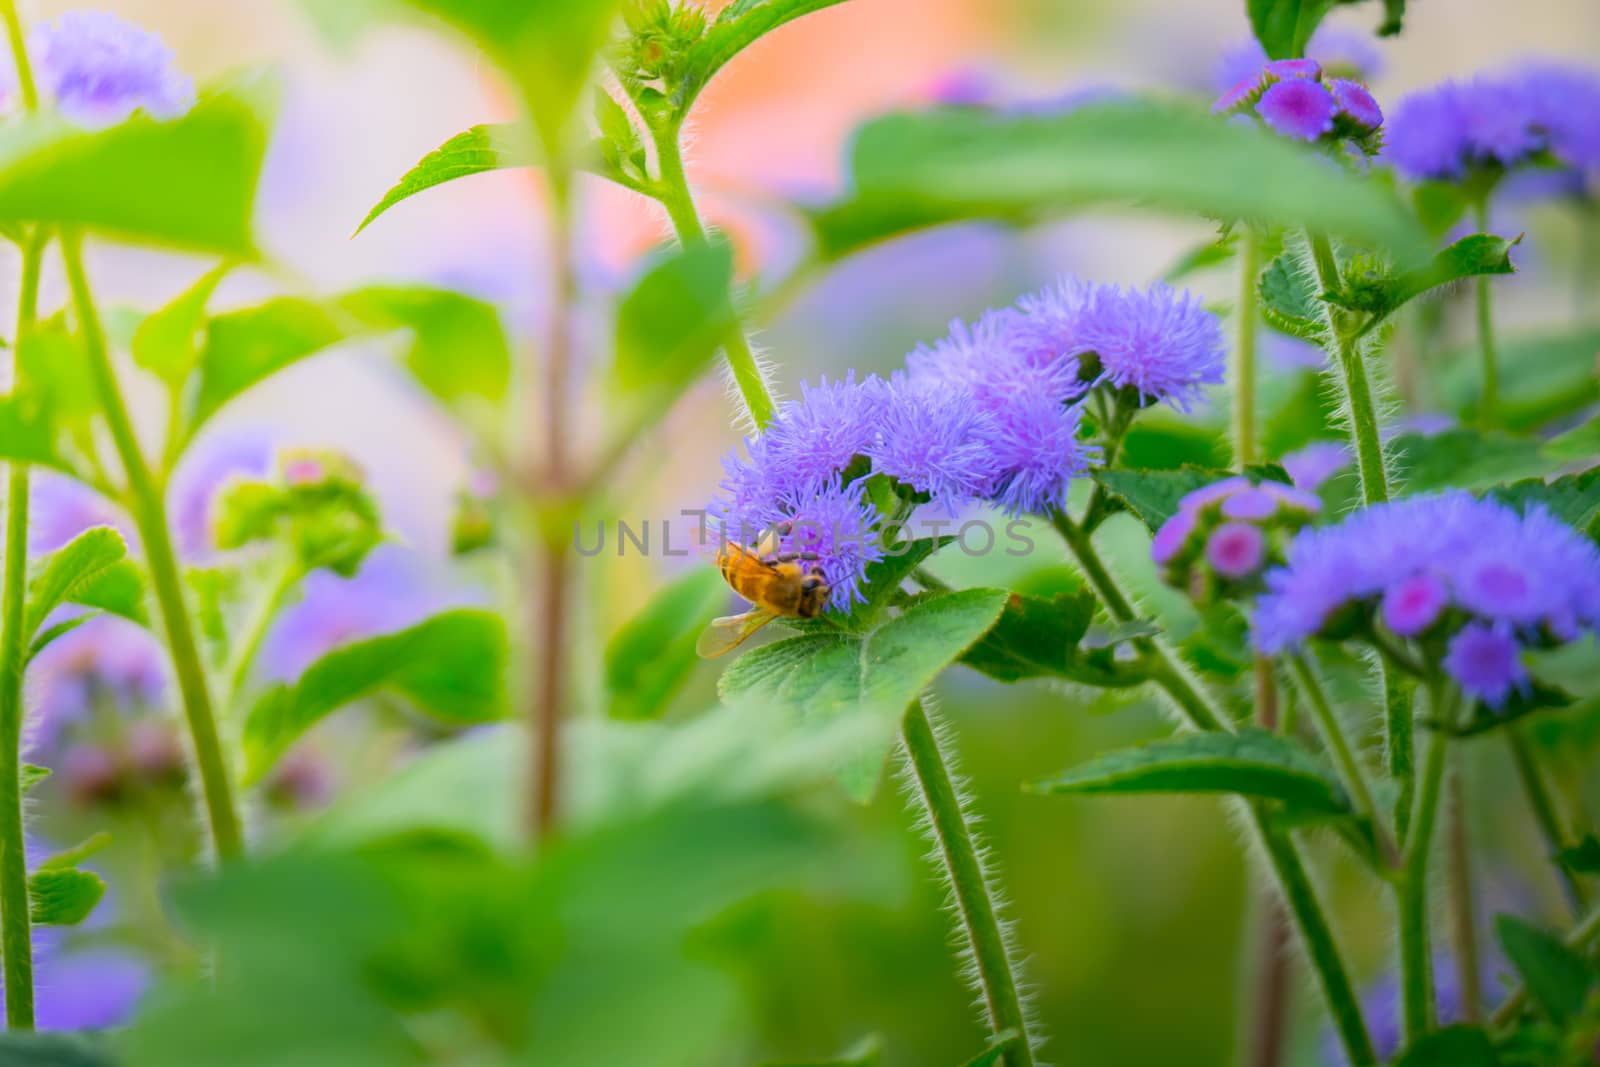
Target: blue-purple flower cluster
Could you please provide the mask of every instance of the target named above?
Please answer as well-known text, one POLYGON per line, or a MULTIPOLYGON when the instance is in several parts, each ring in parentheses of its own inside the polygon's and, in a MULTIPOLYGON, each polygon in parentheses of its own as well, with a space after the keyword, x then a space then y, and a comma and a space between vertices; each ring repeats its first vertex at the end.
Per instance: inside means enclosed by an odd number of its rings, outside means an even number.
POLYGON ((1237 593, 1252 587, 1266 566, 1282 558, 1282 543, 1294 532, 1312 520, 1321 508, 1321 500, 1307 491, 1272 481, 1255 483, 1245 476, 1236 476, 1198 488, 1180 500, 1177 512, 1157 531, 1151 546, 1152 557, 1168 583, 1189 592, 1194 600, 1204 603, 1220 593, 1237 593))
MULTIPOLYGON (((30 38, 29 51, 40 88, 61 114, 77 125, 93 129, 112 125, 141 110, 159 119, 183 115, 195 102, 194 82, 176 68, 174 54, 157 35, 104 11, 79 10, 62 13, 55 22, 38 24, 30 38)), ((6 71, 3 96, 13 110, 18 104, 15 71, 6 71)))
POLYGON ((1266 573, 1267 593, 1258 600, 1253 622, 1255 643, 1271 654, 1318 636, 1343 637, 1374 627, 1417 644, 1430 664, 1437 662, 1470 696, 1496 708, 1529 682, 1522 651, 1565 643, 1600 629, 1600 549, 1538 506, 1523 514, 1496 500, 1478 499, 1462 490, 1386 503, 1354 513, 1336 526, 1302 531, 1288 547, 1285 566, 1266 573))
POLYGON ((1314 59, 1288 59, 1268 62, 1223 93, 1213 105, 1214 113, 1239 116, 1255 115, 1276 132, 1300 140, 1332 144, 1349 143, 1368 155, 1376 154, 1380 147, 1379 133, 1385 122, 1380 106, 1365 86, 1355 80, 1327 76, 1321 64, 1314 59))
POLYGON ((814 555, 832 589, 832 607, 843 611, 859 600, 863 568, 883 553, 882 529, 906 516, 886 513, 868 497, 867 480, 879 476, 908 507, 930 502, 950 512, 975 503, 991 504, 1011 514, 1048 513, 1064 505, 1071 480, 1082 475, 1098 452, 1085 436, 1082 399, 1099 389, 1124 411, 1163 401, 1187 411, 1207 385, 1222 382, 1225 349, 1220 324, 1193 296, 1159 282, 1142 291, 1069 279, 970 322, 955 321, 945 339, 917 348, 889 379, 855 377, 803 387, 800 400, 784 405, 764 434, 746 441, 746 456, 727 456, 721 498, 710 507, 723 537, 748 544, 787 522, 780 548, 814 555))
POLYGON ((1513 70, 1443 83, 1403 98, 1393 111, 1383 154, 1400 171, 1412 179, 1465 180, 1482 173, 1508 169, 1547 156, 1555 163, 1584 172, 1600 171, 1600 73, 1561 65, 1531 64, 1513 70))

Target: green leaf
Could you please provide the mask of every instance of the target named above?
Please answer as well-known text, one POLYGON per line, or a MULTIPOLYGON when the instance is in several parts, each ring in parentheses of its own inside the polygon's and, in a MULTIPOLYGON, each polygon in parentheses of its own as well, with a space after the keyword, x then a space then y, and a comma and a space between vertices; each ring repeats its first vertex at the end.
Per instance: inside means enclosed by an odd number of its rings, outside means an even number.
POLYGON ((1595 417, 1579 426, 1558 435, 1545 444, 1545 454, 1559 462, 1593 462, 1600 458, 1600 417, 1595 417))
POLYGON ((1020 1035, 1014 1030, 1006 1030, 995 1036, 988 1047, 976 1057, 968 1061, 965 1067, 1000 1067, 1006 1054, 1019 1039, 1020 1035))
POLYGON ((87 594, 93 597, 97 582, 126 558, 126 544, 120 532, 109 526, 98 526, 85 531, 63 546, 36 561, 28 589, 25 631, 30 641, 36 635, 48 616, 63 603, 80 602, 79 597, 87 594))
POLYGON ((1296 58, 1304 55, 1306 46, 1320 22, 1340 0, 1248 0, 1248 11, 1253 31, 1270 59, 1296 58))
POLYGON ((874 726, 859 752, 839 770, 846 788, 858 799, 866 800, 875 792, 885 758, 907 705, 993 625, 1007 600, 1004 591, 974 589, 926 599, 866 634, 814 633, 775 642, 744 655, 724 672, 718 689, 729 703, 754 702, 792 710, 803 719, 822 726, 844 717, 858 717, 874 726))
POLYGON ((1092 650, 1081 647, 1089 631, 1095 608, 1094 595, 1082 590, 1045 597, 1012 592, 996 625, 960 659, 962 663, 998 681, 1010 683, 1032 678, 1055 677, 1092 685, 1125 685, 1115 672, 1109 648, 1092 650))
POLYGON ((657 405, 667 401, 695 380, 711 362, 724 336, 736 321, 728 293, 733 277, 732 249, 724 242, 712 242, 670 251, 646 272, 619 306, 616 333, 616 358, 611 377, 616 391, 657 405))
POLYGON ((104 894, 105 884, 98 874, 71 867, 46 867, 35 871, 28 879, 31 921, 36 925, 72 926, 80 923, 89 916, 104 894))
POLYGON ((73 1033, 38 1033, 16 1030, 0 1031, 0 1067, 116 1067, 116 1062, 96 1036, 73 1033))
POLYGON ((1230 232, 1224 236, 1209 240, 1187 251, 1162 274, 1162 279, 1170 283, 1176 283, 1194 274, 1232 261, 1236 257, 1238 240, 1237 233, 1230 232))
POLYGON ((1561 849, 1556 856, 1558 862, 1572 872, 1582 874, 1600 874, 1600 838, 1592 833, 1587 835, 1576 845, 1561 849))
POLYGON ((506 401, 512 376, 512 358, 506 334, 494 305, 453 291, 421 286, 376 286, 355 291, 341 298, 339 306, 365 323, 379 329, 405 329, 413 335, 404 361, 414 378, 439 400, 455 406, 487 405, 498 410, 506 401))
POLYGON ((844 0, 736 0, 723 9, 717 20, 691 49, 687 57, 683 98, 677 105, 678 114, 686 113, 695 97, 725 64, 745 48, 775 29, 804 15, 836 5, 844 0))
POLYGON ((357 228, 354 235, 358 235, 376 219, 398 203, 430 188, 457 179, 500 169, 533 166, 538 160, 525 132, 514 124, 488 124, 475 126, 449 139, 407 171, 371 210, 357 228))
POLYGON ((183 385, 199 359, 199 342, 207 305, 218 284, 232 268, 232 263, 223 263, 206 274, 169 304, 143 320, 134 334, 131 347, 135 362, 175 390, 183 385))
POLYGON ((99 397, 81 339, 69 329, 65 314, 59 314, 36 324, 19 342, 16 353, 28 390, 36 390, 44 397, 52 419, 58 426, 81 434, 90 421, 101 413, 99 397))
POLYGON ((1257 286, 1263 318, 1274 328, 1283 333, 1316 344, 1322 344, 1327 331, 1315 279, 1302 269, 1295 257, 1287 253, 1275 258, 1262 273, 1257 286))
POLYGON ((118 238, 249 258, 254 254, 251 226, 252 205, 267 139, 266 94, 256 91, 225 91, 206 94, 185 117, 162 122, 140 115, 103 130, 86 132, 53 115, 16 116, 0 130, 0 225, 38 222, 84 227, 118 238))
POLYGON ((20 778, 20 790, 25 794, 49 777, 52 773, 49 768, 25 763, 22 767, 20 778))
MULTIPOLYGON (((1500 374, 1498 414, 1500 425, 1515 431, 1528 431, 1585 410, 1600 402, 1600 377, 1595 370, 1600 347, 1600 328, 1591 327, 1564 334, 1501 337, 1498 341, 1500 374)), ((1479 419, 1478 403, 1481 392, 1481 359, 1475 343, 1447 350, 1437 359, 1440 367, 1436 380, 1446 410, 1455 412, 1463 423, 1471 424, 1479 419)))
POLYGON ((197 363, 197 380, 189 403, 183 438, 187 440, 229 401, 271 375, 342 340, 344 334, 324 307, 303 298, 276 298, 258 306, 213 317, 207 325, 206 338, 197 363))
POLYGON ((1279 800, 1298 812, 1342 814, 1349 810, 1343 791, 1331 774, 1296 741, 1255 728, 1248 728, 1237 734, 1215 733, 1189 734, 1107 754, 1052 778, 1029 782, 1024 788, 1036 793, 1233 793, 1260 799, 1279 800))
POLYGON ((498 616, 481 610, 461 609, 442 613, 406 629, 346 645, 320 658, 291 686, 279 685, 267 691, 252 709, 243 727, 247 783, 257 783, 294 741, 327 715, 352 702, 389 689, 407 697, 421 709, 455 726, 492 721, 504 716, 506 701, 504 678, 508 653, 504 623, 498 616))
POLYGON ((1594 977, 1583 957, 1569 948, 1558 938, 1510 914, 1496 916, 1496 932, 1506 956, 1518 973, 1535 1001, 1553 1022, 1562 1026, 1580 1012, 1594 977))
POLYGON ((1369 312, 1381 319, 1392 314, 1411 300, 1431 290, 1477 276, 1515 273, 1509 254, 1510 248, 1521 241, 1521 237, 1510 240, 1488 234, 1476 234, 1461 239, 1439 253, 1425 266, 1370 280, 1345 278, 1345 291, 1329 295, 1331 301, 1354 310, 1369 312))
POLYGON ((1247 218, 1356 238, 1394 250, 1404 262, 1420 258, 1429 244, 1412 213, 1382 184, 1328 165, 1323 156, 1254 127, 1229 124, 1201 110, 1161 103, 1133 101, 1089 106, 1048 116, 1000 115, 966 108, 886 116, 868 123, 856 135, 849 166, 853 189, 845 200, 813 215, 825 250, 837 256, 850 248, 838 239, 840 230, 861 240, 876 240, 912 227, 977 218, 1016 220, 1046 216, 1096 203, 1131 203, 1186 215, 1197 213, 1224 220, 1247 218))
POLYGON ((1489 490, 1489 495, 1524 513, 1533 505, 1543 506, 1554 517, 1600 540, 1600 467, 1576 474, 1566 475, 1548 482, 1541 478, 1529 478, 1489 490))
POLYGON ((1389 447, 1397 480, 1411 494, 1428 492, 1448 487, 1482 489, 1501 483, 1549 472, 1553 465, 1543 454, 1539 442, 1496 431, 1457 428, 1431 435, 1407 434, 1396 437, 1389 447))
POLYGON ((148 613, 145 576, 139 565, 133 561, 124 559, 107 567, 90 581, 75 589, 69 599, 76 604, 126 619, 139 625, 149 627, 152 619, 148 613))
POLYGON ((615 719, 636 720, 660 718, 699 660, 695 648, 697 636, 717 610, 728 603, 729 590, 719 571, 709 567, 697 567, 659 591, 644 609, 621 627, 606 645, 605 664, 608 714, 615 719))
MULTIPOLYGON (((1134 512, 1153 534, 1178 511, 1180 501, 1191 492, 1209 484, 1234 476, 1236 472, 1219 469, 1185 466, 1176 470, 1097 469, 1091 473, 1102 489, 1134 512)), ((1244 472, 1256 482, 1267 480, 1289 483, 1288 475, 1280 468, 1272 465, 1253 465, 1244 472)))
POLYGON ((57 427, 48 398, 35 389, 0 397, 0 459, 21 462, 66 471, 71 469, 57 449, 57 427))
POLYGON ((1426 1035, 1411 1045, 1395 1063, 1395 1067, 1499 1067, 1500 1060, 1488 1035, 1478 1027, 1454 1025, 1426 1035))
POLYGON ((75 868, 85 860, 106 847, 112 842, 112 834, 102 831, 91 836, 70 849, 53 855, 39 863, 39 870, 75 868))
POLYGON ((1426 181, 1415 184, 1412 199, 1419 218, 1428 232, 1441 238, 1461 221, 1471 206, 1468 196, 1458 184, 1445 181, 1426 181))
POLYGON ((861 590, 865 603, 856 606, 848 617, 838 622, 847 630, 862 632, 873 627, 893 602, 902 585, 912 573, 938 551, 956 539, 948 536, 899 541, 894 547, 896 551, 868 564, 864 571, 861 590))

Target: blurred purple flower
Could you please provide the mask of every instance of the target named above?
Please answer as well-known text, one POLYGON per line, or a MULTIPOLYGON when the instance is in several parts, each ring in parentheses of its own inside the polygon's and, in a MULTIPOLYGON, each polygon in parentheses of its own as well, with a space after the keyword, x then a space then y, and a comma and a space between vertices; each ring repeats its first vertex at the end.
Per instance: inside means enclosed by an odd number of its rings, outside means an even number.
POLYGON ((107 12, 82 10, 65 12, 54 22, 36 26, 29 47, 42 89, 54 100, 57 108, 73 122, 93 129, 118 123, 139 109, 161 119, 179 117, 193 105, 196 97, 192 81, 174 67, 174 54, 157 35, 107 12))
POLYGON ((29 550, 34 555, 55 551, 89 528, 96 526, 112 526, 118 528, 132 548, 135 542, 131 525, 110 502, 83 484, 64 475, 46 471, 37 471, 32 480, 30 502, 29 550))
POLYGON ((1351 464, 1352 457, 1346 445, 1330 441, 1316 441, 1281 457, 1281 464, 1290 477, 1296 488, 1313 493, 1330 478, 1351 464))
POLYGON ((212 512, 221 490, 233 478, 263 479, 272 471, 274 462, 274 447, 270 431, 262 428, 246 428, 209 436, 188 454, 175 473, 169 493, 169 510, 180 555, 189 560, 205 559, 216 551, 212 512))
POLYGON ((1180 498, 1176 512, 1156 530, 1151 546, 1151 558, 1163 572, 1163 579, 1175 587, 1209 595, 1210 582, 1194 586, 1190 568, 1201 558, 1214 574, 1231 582, 1241 582, 1254 577, 1269 561, 1270 546, 1265 531, 1297 530, 1321 509, 1320 499, 1272 480, 1256 484, 1241 474, 1201 486, 1180 498), (1191 551, 1203 543, 1203 553, 1191 551))
MULTIPOLYGON (((1340 76, 1370 80, 1382 73, 1383 63, 1382 56, 1367 34, 1348 31, 1324 23, 1313 35, 1306 49, 1307 56, 1318 61, 1323 68, 1340 76)), ((1214 72, 1213 87, 1220 92, 1258 74, 1269 60, 1259 42, 1252 37, 1231 47, 1219 59, 1214 72)))
POLYGON ((132 622, 111 615, 91 619, 53 642, 40 653, 30 667, 26 681, 30 711, 27 726, 29 752, 51 752, 60 744, 65 727, 88 716, 98 700, 109 699, 123 714, 159 706, 168 686, 168 662, 164 651, 153 635, 132 622))
POLYGON ((1451 641, 1444 662, 1445 668, 1467 694, 1479 698, 1493 708, 1503 704, 1513 689, 1523 687, 1527 681, 1527 673, 1521 658, 1521 647, 1504 624, 1492 627, 1476 623, 1464 627, 1451 641))
POLYGON ((1227 522, 1216 528, 1208 538, 1205 550, 1207 561, 1216 572, 1226 578, 1239 579, 1254 573, 1263 563, 1265 552, 1265 541, 1259 527, 1243 522, 1227 522))

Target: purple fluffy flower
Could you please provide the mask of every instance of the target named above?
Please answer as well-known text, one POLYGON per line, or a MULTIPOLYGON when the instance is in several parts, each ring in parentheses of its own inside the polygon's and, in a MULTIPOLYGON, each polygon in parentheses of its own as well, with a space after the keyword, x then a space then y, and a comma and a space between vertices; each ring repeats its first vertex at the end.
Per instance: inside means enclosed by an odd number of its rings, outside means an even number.
POLYGON ((1381 610, 1383 621, 1396 634, 1409 637, 1422 633, 1437 620, 1449 602, 1449 590, 1437 576, 1426 572, 1406 578, 1387 589, 1382 597, 1381 610))
POLYGON ((41 86, 53 98, 58 109, 75 123, 92 128, 113 125, 140 109, 157 118, 172 118, 183 114, 195 103, 194 83, 174 67, 174 55, 157 35, 104 11, 73 11, 62 14, 54 23, 42 24, 35 29, 30 46, 41 86))
POLYGON ((1330 478, 1351 464, 1351 456, 1347 446, 1335 442, 1323 441, 1313 443, 1283 456, 1281 462, 1296 487, 1307 492, 1314 492, 1330 478))
POLYGON ((1302 79, 1313 81, 1320 81, 1323 71, 1320 63, 1311 58, 1295 58, 1271 61, 1264 64, 1262 69, 1264 74, 1272 78, 1281 80, 1302 79))
POLYGON ((1282 134, 1313 142, 1333 130, 1335 117, 1339 109, 1333 94, 1319 83, 1295 77, 1270 86, 1262 95, 1255 109, 1269 127, 1282 134))
POLYGON ((1443 663, 1445 668, 1467 694, 1479 698, 1491 707, 1501 707, 1514 689, 1524 686, 1527 681, 1527 673, 1521 658, 1521 647, 1506 627, 1473 623, 1463 628, 1451 641, 1443 663))
POLYGON ((1261 530, 1253 525, 1241 522, 1227 522, 1216 528, 1207 540, 1205 552, 1208 563, 1218 574, 1231 579, 1241 579, 1255 572, 1263 563, 1265 556, 1265 541, 1261 530))
POLYGON ((1257 521, 1269 518, 1278 512, 1279 500, 1263 487, 1255 487, 1232 494, 1221 503, 1221 513, 1225 518, 1252 521, 1257 521))
POLYGON ((1359 83, 1348 79, 1334 79, 1329 85, 1341 114, 1366 129, 1375 130, 1383 125, 1384 117, 1380 106, 1367 88, 1359 83))
POLYGON ((1037 513, 1045 514, 1064 506, 1071 480, 1086 473, 1093 452, 1079 441, 1080 409, 1043 395, 1019 396, 996 413, 997 428, 991 443, 1001 470, 993 500, 1010 514, 1037 513))
POLYGON ((59 746, 68 727, 89 717, 101 700, 109 701, 123 714, 159 706, 168 684, 168 661, 160 644, 148 630, 115 616, 103 616, 87 621, 47 646, 32 663, 26 678, 29 706, 28 749, 40 762, 59 746))
POLYGON ((992 444, 997 428, 994 418, 980 408, 971 392, 920 385, 903 374, 897 374, 886 391, 877 442, 866 449, 876 469, 925 494, 951 510, 966 502, 987 495, 1002 469, 992 444))
POLYGON ((129 953, 111 948, 68 949, 61 945, 61 930, 44 927, 34 929, 36 1008, 35 1024, 41 1031, 101 1030, 126 1024, 150 983, 151 972, 147 963, 129 953))
POLYGON ((215 552, 216 542, 213 520, 214 507, 225 484, 233 478, 265 478, 272 469, 274 452, 270 436, 262 430, 252 429, 207 438, 177 469, 169 495, 175 535, 181 555, 187 559, 201 559, 215 552))
POLYGON ((1180 508, 1178 512, 1165 522, 1156 533, 1152 540, 1151 550, 1152 560, 1159 566, 1164 566, 1173 560, 1186 545, 1198 526, 1198 512, 1191 508, 1180 508))
POLYGON ((836 481, 801 503, 785 516, 790 522, 789 532, 779 541, 783 550, 814 556, 830 587, 830 607, 843 611, 863 600, 859 586, 867 564, 884 556, 881 539, 875 527, 876 513, 865 499, 861 481, 842 486, 836 481))

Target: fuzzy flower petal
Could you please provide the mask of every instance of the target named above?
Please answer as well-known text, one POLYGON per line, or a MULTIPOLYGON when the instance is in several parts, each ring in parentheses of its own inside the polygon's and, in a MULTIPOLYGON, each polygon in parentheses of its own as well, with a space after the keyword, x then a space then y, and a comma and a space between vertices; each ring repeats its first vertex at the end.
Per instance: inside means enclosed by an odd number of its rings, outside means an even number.
POLYGON ((183 114, 195 103, 194 83, 174 67, 174 54, 157 35, 107 12, 79 10, 64 13, 53 23, 40 24, 33 33, 30 46, 40 82, 63 114, 79 125, 97 128, 120 122, 138 109, 158 118, 172 118, 183 114))
POLYGON ((790 524, 789 532, 780 541, 786 551, 816 556, 816 560, 830 586, 830 607, 845 611, 863 599, 860 586, 867 564, 884 556, 881 537, 875 526, 876 514, 866 501, 860 481, 844 486, 835 481, 807 500, 797 502, 785 516, 790 524))
POLYGON ((1408 637, 1414 636, 1424 631, 1436 621, 1449 602, 1449 593, 1442 581, 1432 574, 1416 574, 1388 588, 1383 597, 1380 611, 1385 625, 1396 634, 1408 637))
POLYGON ((1247 523, 1229 522, 1217 527, 1208 538, 1205 551, 1207 560, 1216 572, 1226 578, 1239 579, 1247 577, 1262 566, 1265 555, 1265 540, 1260 528, 1247 523))
POLYGON ((1313 493, 1330 478, 1351 464, 1351 456, 1348 447, 1338 442, 1315 442, 1282 457, 1281 464, 1290 476, 1296 488, 1313 493))
POLYGON ((1521 658, 1521 647, 1505 629, 1477 624, 1471 624, 1462 629, 1451 641, 1443 663, 1446 670, 1468 694, 1495 708, 1502 706, 1513 690, 1526 684, 1528 677, 1521 658))
POLYGON ((1380 106, 1367 88, 1359 83, 1348 79, 1334 79, 1329 86, 1338 105, 1340 113, 1357 124, 1369 130, 1375 130, 1383 125, 1384 117, 1380 106))
POLYGON ((886 391, 877 442, 867 449, 875 468, 929 496, 950 510, 988 493, 1002 468, 990 444, 995 432, 994 417, 983 411, 970 391, 923 387, 899 373, 886 391))
MULTIPOLYGON (((1104 380, 1116 387, 1133 390, 1145 402, 1164 401, 1186 412, 1201 398, 1204 386, 1223 382, 1226 351, 1218 318, 1204 309, 1196 295, 1159 282, 1142 291, 1111 286, 1097 286, 1083 303, 1068 347, 1098 363, 1104 380)), ((1040 326, 1034 311, 1034 330, 1040 326)))
POLYGON ((1266 89, 1257 105, 1257 112, 1266 123, 1277 132, 1304 140, 1313 141, 1332 131, 1338 108, 1334 95, 1319 83, 1298 78, 1280 82, 1266 89))

